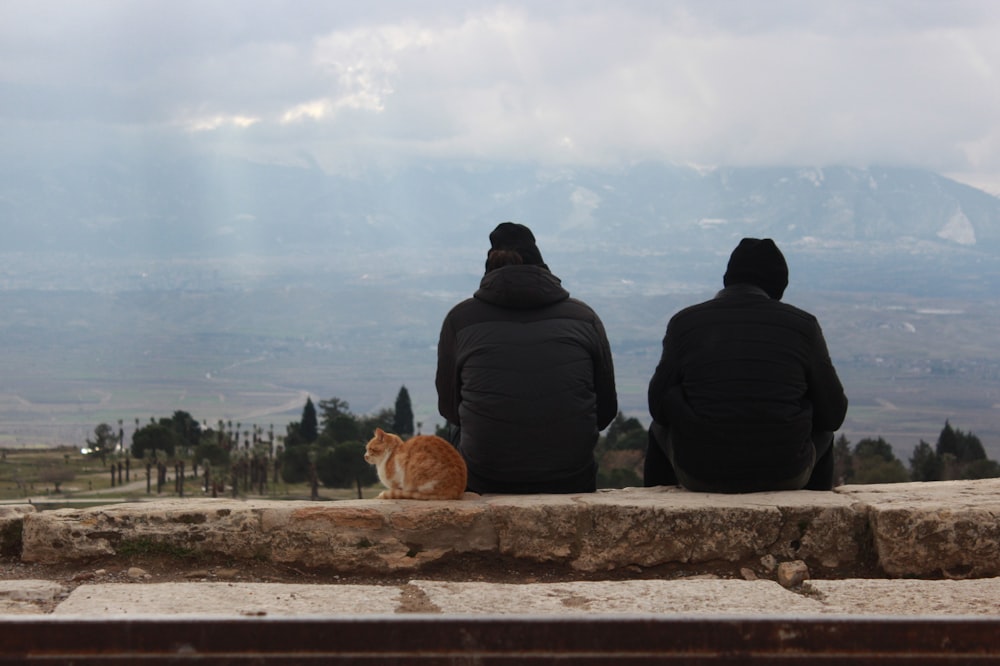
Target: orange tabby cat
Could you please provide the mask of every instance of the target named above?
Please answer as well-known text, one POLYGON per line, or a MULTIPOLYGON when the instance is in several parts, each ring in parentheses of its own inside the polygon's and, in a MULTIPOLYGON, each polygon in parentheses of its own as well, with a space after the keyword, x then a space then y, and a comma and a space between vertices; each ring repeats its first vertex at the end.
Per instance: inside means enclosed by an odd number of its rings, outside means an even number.
POLYGON ((367 444, 364 459, 369 463, 375 465, 379 479, 388 489, 378 494, 377 499, 409 499, 428 500, 461 499, 466 488, 467 470, 464 459, 450 443, 440 437, 432 435, 417 435, 405 441, 397 435, 376 428, 375 435, 367 444))

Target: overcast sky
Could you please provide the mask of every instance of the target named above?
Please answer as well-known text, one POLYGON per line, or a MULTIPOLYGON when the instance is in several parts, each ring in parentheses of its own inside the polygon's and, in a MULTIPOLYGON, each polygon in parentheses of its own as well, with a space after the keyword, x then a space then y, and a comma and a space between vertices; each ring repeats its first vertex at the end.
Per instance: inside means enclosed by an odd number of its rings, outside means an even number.
POLYGON ((551 164, 618 165, 642 159, 707 165, 895 165, 927 168, 1000 193, 1000 3, 993 0, 751 0, 461 2, 130 0, 0 0, 0 147, 7 160, 29 154, 101 155, 182 147, 341 171, 438 156, 487 161, 528 160, 551 164))

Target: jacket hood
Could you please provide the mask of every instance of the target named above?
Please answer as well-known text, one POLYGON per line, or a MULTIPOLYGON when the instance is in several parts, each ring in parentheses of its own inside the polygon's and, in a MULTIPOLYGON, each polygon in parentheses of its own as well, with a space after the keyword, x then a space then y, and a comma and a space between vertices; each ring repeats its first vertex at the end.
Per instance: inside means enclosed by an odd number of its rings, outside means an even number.
POLYGON ((479 289, 473 294, 476 299, 505 308, 529 309, 542 307, 568 299, 570 293, 562 287, 560 279, 543 267, 535 265, 511 265, 490 271, 481 280, 479 289))

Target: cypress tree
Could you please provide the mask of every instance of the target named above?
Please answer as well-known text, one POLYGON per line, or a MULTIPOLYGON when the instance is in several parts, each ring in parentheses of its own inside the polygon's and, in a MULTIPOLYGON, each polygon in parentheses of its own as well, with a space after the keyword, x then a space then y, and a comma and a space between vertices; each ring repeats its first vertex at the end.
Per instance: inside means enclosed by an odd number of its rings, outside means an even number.
POLYGON ((949 421, 947 420, 939 436, 936 446, 936 452, 939 457, 943 457, 946 454, 951 454, 957 458, 959 451, 958 438, 954 430, 951 426, 949 421))
POLYGON ((304 407, 300 423, 299 430, 300 435, 306 443, 312 443, 318 439, 318 422, 316 409, 310 398, 308 398, 304 407))
POLYGON ((405 385, 401 387, 396 399, 394 413, 393 428, 394 432, 404 438, 414 435, 414 419, 410 397, 405 385))

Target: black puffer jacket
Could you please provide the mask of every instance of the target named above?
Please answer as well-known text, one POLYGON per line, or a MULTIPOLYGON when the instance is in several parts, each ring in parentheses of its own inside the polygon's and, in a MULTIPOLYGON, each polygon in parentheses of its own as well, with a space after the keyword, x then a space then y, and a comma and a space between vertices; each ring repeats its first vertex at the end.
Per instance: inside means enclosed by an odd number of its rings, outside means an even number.
POLYGON ((810 438, 812 431, 836 431, 846 416, 847 399, 831 360, 819 323, 813 315, 769 297, 761 288, 741 283, 721 290, 713 299, 680 311, 670 319, 663 342, 662 355, 648 389, 649 410, 655 422, 668 428, 678 466, 697 479, 709 481, 774 481, 790 478, 808 467, 812 456, 810 438))
POLYGON ((484 493, 554 493, 587 492, 595 490, 596 467, 593 452, 600 431, 612 421, 618 411, 611 352, 602 323, 590 306, 570 297, 557 278, 540 265, 513 265, 487 272, 474 296, 455 306, 444 320, 439 340, 436 382, 440 414, 460 429, 459 449, 469 465, 469 490, 484 493))

